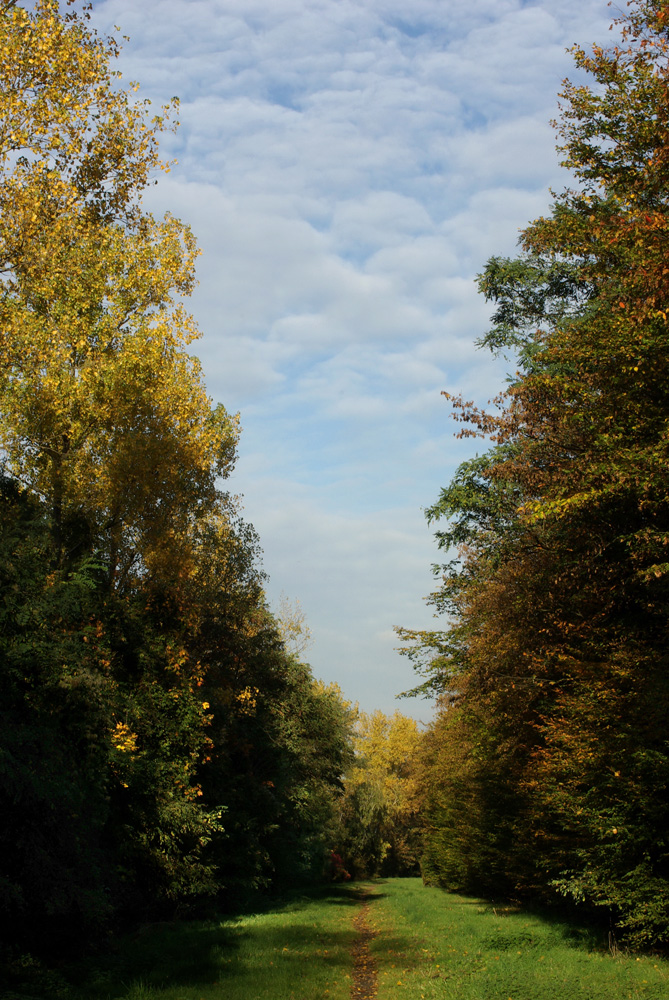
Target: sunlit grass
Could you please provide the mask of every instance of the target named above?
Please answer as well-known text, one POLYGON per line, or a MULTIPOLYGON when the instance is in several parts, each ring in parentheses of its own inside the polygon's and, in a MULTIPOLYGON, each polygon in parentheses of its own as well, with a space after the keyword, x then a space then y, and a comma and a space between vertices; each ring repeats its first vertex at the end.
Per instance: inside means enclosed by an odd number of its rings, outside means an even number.
POLYGON ((106 970, 89 974, 75 993, 78 1000, 259 1000, 349 1000, 351 984, 351 946, 355 936, 351 921, 359 904, 354 892, 346 887, 333 887, 322 892, 303 896, 272 910, 214 922, 181 924, 160 928, 124 941, 106 970))
POLYGON ((610 955, 603 935, 557 921, 424 887, 419 879, 394 879, 376 883, 377 901, 371 906, 371 921, 379 933, 371 945, 379 967, 379 1000, 570 1000, 627 1000, 632 997, 647 1000, 669 1000, 669 962, 649 956, 610 955))
MULTIPOLYGON (((603 933, 507 907, 423 887, 419 879, 388 879, 367 883, 370 927, 377 932, 369 947, 378 970, 378 1000, 638 1000, 669 1000, 669 962, 650 956, 610 955, 603 933)), ((104 962, 100 959, 69 969, 68 979, 77 983, 70 993, 59 974, 53 981, 43 978, 41 991, 27 985, 11 998, 30 1000, 349 1000, 352 980, 352 945, 357 935, 352 922, 360 906, 362 886, 336 886, 298 896, 275 907, 235 918, 159 926, 120 941, 104 962)))

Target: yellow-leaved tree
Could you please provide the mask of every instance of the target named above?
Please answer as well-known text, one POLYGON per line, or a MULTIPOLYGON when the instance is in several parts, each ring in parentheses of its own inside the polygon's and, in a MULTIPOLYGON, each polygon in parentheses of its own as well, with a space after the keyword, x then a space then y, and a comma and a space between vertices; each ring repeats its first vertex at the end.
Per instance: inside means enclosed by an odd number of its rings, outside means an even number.
POLYGON ((194 583, 206 531, 221 526, 217 545, 235 535, 230 501, 215 486, 234 461, 238 424, 206 395, 198 361, 187 352, 198 331, 181 303, 194 286, 195 241, 188 227, 169 215, 159 220, 143 209, 141 195, 159 169, 158 134, 174 120, 175 103, 156 116, 112 70, 118 43, 93 31, 87 5, 45 0, 20 4, 0 0, 0 530, 3 600, 8 608, 0 636, 0 759, 0 812, 10 817, 0 835, 0 881, 7 889, 0 901, 0 936, 48 941, 67 921, 73 938, 124 908, 163 905, 216 890, 213 868, 202 862, 203 849, 220 830, 218 801, 203 807, 198 768, 210 754, 210 712, 200 690, 208 665, 194 639, 204 616, 194 583), (13 808, 20 788, 22 808, 13 808))
POLYGON ((0 607, 0 761, 0 938, 28 951, 98 939, 106 921, 171 914, 183 904, 292 876, 320 874, 342 775, 350 764, 350 711, 336 690, 320 687, 297 657, 309 633, 299 610, 279 624, 267 610, 255 533, 216 484, 234 462, 238 422, 206 395, 198 361, 187 352, 197 330, 182 303, 193 287, 197 246, 189 229, 170 215, 158 220, 142 208, 142 193, 160 164, 156 140, 176 108, 155 116, 112 71, 117 43, 92 31, 85 2, 31 0, 24 5, 0 0, 0 607))
POLYGON ((158 158, 157 133, 167 125, 176 104, 151 118, 147 102, 135 100, 135 86, 122 90, 110 65, 118 51, 115 39, 98 37, 87 22, 87 12, 62 14, 56 0, 40 0, 31 11, 6 2, 0 5, 0 286, 0 444, 6 471, 45 501, 50 511, 56 567, 94 542, 109 568, 110 585, 120 587, 136 567, 158 573, 189 570, 192 520, 221 505, 214 480, 232 467, 237 437, 236 419, 212 405, 205 391, 198 361, 185 350, 198 333, 180 300, 192 290, 197 249, 190 229, 169 215, 158 221, 141 208, 141 195, 153 172, 166 166, 158 158))
POLYGON ((342 826, 339 848, 348 869, 355 875, 408 875, 418 872, 420 840, 416 815, 419 807, 417 766, 422 735, 415 720, 396 711, 391 717, 378 710, 370 714, 360 712, 355 726, 354 739, 355 761, 345 779, 345 796, 341 806, 342 826))

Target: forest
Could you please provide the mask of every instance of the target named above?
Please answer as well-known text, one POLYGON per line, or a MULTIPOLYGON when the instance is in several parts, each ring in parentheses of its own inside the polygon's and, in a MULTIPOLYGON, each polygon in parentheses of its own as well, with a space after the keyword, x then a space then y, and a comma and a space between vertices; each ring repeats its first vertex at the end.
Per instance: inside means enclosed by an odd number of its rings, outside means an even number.
POLYGON ((428 886, 579 913, 607 928, 610 942, 634 949, 661 949, 669 943, 669 778, 667 626, 669 563, 669 266, 667 262, 669 167, 669 7, 659 0, 639 0, 616 22, 622 39, 610 48, 574 49, 576 66, 592 83, 564 83, 558 127, 561 155, 573 182, 522 234, 517 258, 490 257, 478 283, 495 314, 480 346, 507 358, 514 372, 487 411, 460 397, 450 399, 461 436, 487 442, 458 472, 427 512, 444 557, 431 599, 439 627, 430 632, 398 628, 399 641, 419 672, 418 691, 437 702, 436 720, 423 731, 404 714, 361 713, 335 685, 316 680, 305 661, 299 610, 270 611, 257 534, 226 485, 239 445, 239 417, 209 399, 192 345, 199 333, 183 302, 194 288, 197 245, 188 224, 144 210, 141 194, 170 166, 159 157, 159 134, 178 126, 176 101, 156 115, 114 71, 119 42, 94 32, 86 5, 0 0, 0 530, 0 932, 2 961, 9 970, 94 948, 131 926, 240 909, 248 899, 307 884, 420 874, 428 886))

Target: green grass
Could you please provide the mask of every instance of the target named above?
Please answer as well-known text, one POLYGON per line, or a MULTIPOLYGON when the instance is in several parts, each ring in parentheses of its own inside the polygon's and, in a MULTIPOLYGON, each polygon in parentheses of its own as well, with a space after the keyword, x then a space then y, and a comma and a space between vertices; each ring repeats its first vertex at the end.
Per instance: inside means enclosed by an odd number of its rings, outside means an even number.
POLYGON ((632 997, 647 1000, 669 1000, 669 961, 647 956, 610 955, 603 935, 584 928, 476 900, 424 887, 419 879, 394 879, 375 883, 376 901, 371 904, 371 921, 379 933, 371 948, 379 966, 379 1000, 536 1000, 627 1000, 632 997))
POLYGON ((335 886, 299 896, 269 911, 214 921, 167 925, 123 940, 104 968, 78 969, 79 983, 72 996, 73 1000, 256 1000, 350 1000, 351 945, 356 935, 351 922, 359 904, 352 888, 335 886))
MULTIPOLYGON (((370 945, 379 971, 378 1000, 660 1000, 669 1000, 669 961, 647 956, 610 955, 603 935, 570 924, 423 887, 419 879, 391 879, 365 883, 371 890, 369 920, 378 933, 370 945)), ((356 935, 351 924, 359 906, 359 886, 334 886, 295 897, 279 906, 236 918, 159 926, 121 940, 103 963, 100 959, 30 981, 9 996, 29 1000, 349 1000, 352 968, 350 949, 356 935)))

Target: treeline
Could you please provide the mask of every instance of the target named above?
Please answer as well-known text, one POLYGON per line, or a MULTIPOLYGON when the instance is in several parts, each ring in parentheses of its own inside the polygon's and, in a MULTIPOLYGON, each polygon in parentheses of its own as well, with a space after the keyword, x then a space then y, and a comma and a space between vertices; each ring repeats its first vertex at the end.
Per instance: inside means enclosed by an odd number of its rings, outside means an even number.
POLYGON ((577 185, 557 196, 550 213, 524 229, 519 258, 490 260, 479 282, 482 293, 497 306, 484 346, 516 357, 517 369, 490 413, 460 399, 452 400, 464 436, 490 438, 490 449, 463 464, 427 516, 443 523, 437 535, 441 547, 459 554, 445 566, 432 602, 449 626, 433 633, 401 632, 424 678, 423 689, 439 695, 439 713, 427 736, 423 783, 426 823, 423 868, 425 879, 441 886, 555 902, 565 900, 601 915, 631 945, 666 945, 669 940, 669 659, 668 655, 669 569, 669 95, 669 8, 664 0, 637 0, 617 23, 623 40, 611 49, 574 50, 577 67, 591 76, 592 85, 566 83, 561 96, 560 149, 577 185))
POLYGON ((497 311, 483 345, 515 357, 517 367, 493 414, 453 399, 462 434, 491 439, 492 448, 462 465, 429 512, 444 551, 457 551, 431 600, 448 627, 428 634, 399 630, 440 709, 426 735, 404 716, 358 715, 335 687, 319 684, 286 639, 291 630, 266 607, 257 536, 222 483, 235 465, 238 419, 210 401, 189 345, 198 333, 182 302, 193 287, 197 248, 189 228, 170 216, 157 220, 142 208, 141 195, 159 168, 158 133, 173 123, 176 105, 155 116, 111 70, 118 45, 92 31, 85 12, 47 0, 25 8, 0 0, 0 790, 0 958, 85 945, 124 923, 195 911, 205 900, 232 907, 250 891, 313 878, 416 873, 443 887, 577 905, 602 915, 632 945, 666 945, 669 935, 669 775, 667 626, 669 603, 669 269, 667 264, 669 153, 669 10, 660 0, 639 0, 621 21, 621 45, 574 54, 595 85, 565 85, 560 131, 565 161, 578 183, 523 232, 518 259, 491 259, 479 284, 497 311))
POLYGON ((49 0, 26 5, 0 0, 0 657, 0 938, 11 955, 81 948, 123 922, 169 917, 209 899, 231 906, 248 890, 324 875, 334 836, 343 775, 352 758, 351 731, 354 714, 335 687, 325 687, 291 651, 281 624, 266 607, 256 534, 240 517, 237 500, 220 487, 234 464, 238 421, 207 398, 197 360, 186 351, 197 332, 181 301, 193 288, 196 247, 189 229, 169 215, 157 220, 142 208, 141 193, 160 166, 156 136, 174 120, 175 106, 154 115, 112 72, 117 42, 95 35, 84 11, 49 0))

